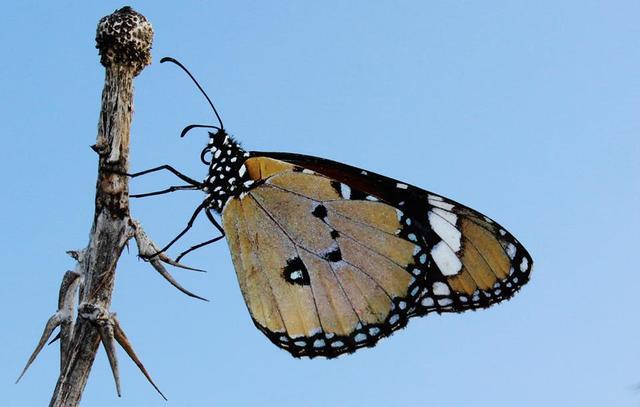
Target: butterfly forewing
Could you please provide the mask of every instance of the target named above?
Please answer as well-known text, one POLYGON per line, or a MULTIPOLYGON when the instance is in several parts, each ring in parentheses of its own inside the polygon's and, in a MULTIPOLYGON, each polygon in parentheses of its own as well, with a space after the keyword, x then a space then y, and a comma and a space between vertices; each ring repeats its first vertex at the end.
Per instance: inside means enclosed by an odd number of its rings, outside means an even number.
POLYGON ((223 210, 223 221, 241 288, 254 322, 274 343, 296 356, 319 356, 332 357, 366 346, 373 346, 379 339, 404 326, 409 317, 430 312, 457 312, 491 305, 509 297, 528 280, 531 264, 530 256, 515 239, 498 224, 469 208, 435 194, 353 167, 313 157, 279 153, 254 153, 245 163, 249 177, 256 182, 247 192, 229 201, 223 210))
POLYGON ((425 259, 429 272, 428 279, 439 271, 447 276, 447 288, 453 290, 452 298, 439 300, 426 298, 421 302, 431 311, 430 305, 433 301, 435 310, 460 312, 472 308, 485 307, 510 297, 528 281, 533 263, 526 249, 505 229, 496 222, 469 207, 441 196, 381 175, 337 162, 320 158, 290 153, 252 153, 278 159, 308 168, 352 186, 402 209, 409 216, 409 220, 417 223, 429 252, 425 259), (460 244, 458 249, 458 235, 460 244))

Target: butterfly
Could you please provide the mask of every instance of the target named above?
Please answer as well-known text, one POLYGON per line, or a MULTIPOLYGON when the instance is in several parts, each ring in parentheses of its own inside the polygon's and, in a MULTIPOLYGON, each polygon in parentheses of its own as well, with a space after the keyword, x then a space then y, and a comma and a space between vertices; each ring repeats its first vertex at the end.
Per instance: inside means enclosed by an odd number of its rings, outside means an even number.
POLYGON ((178 189, 200 189, 207 195, 192 217, 187 228, 162 251, 185 233, 202 210, 222 234, 184 252, 177 260, 190 251, 226 237, 241 290, 254 324, 273 343, 296 357, 334 357, 376 344, 381 339, 404 327, 410 318, 431 313, 460 312, 485 308, 512 297, 529 279, 533 264, 531 256, 512 234, 495 221, 468 207, 445 197, 376 173, 322 158, 292 153, 246 151, 226 131, 215 108, 193 76, 176 60, 164 57, 161 62, 171 61, 186 71, 206 97, 219 121, 221 126, 187 125, 181 136, 196 127, 213 128, 200 159, 209 166, 207 177, 200 183, 165 165, 190 185, 178 189), (215 219, 215 213, 221 217, 221 226, 215 219))

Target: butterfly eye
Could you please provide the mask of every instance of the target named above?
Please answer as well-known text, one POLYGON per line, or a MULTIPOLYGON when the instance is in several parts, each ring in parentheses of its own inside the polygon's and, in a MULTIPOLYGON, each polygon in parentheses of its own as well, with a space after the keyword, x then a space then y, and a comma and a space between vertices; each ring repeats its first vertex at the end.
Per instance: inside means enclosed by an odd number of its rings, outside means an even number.
POLYGON ((211 163, 211 159, 212 154, 211 150, 209 146, 206 146, 202 151, 200 155, 201 162, 202 162, 207 165, 210 165, 211 163), (207 161, 207 155, 209 155, 209 159, 207 161))

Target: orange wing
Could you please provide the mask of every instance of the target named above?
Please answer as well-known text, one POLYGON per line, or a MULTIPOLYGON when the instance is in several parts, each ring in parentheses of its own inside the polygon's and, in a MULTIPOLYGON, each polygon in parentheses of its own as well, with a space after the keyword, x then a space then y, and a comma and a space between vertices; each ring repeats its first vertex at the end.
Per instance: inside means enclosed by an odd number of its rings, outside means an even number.
POLYGON ((488 298, 498 298, 496 284, 513 284, 513 272, 508 250, 475 212, 465 216, 453 212, 441 197, 432 194, 428 228, 399 207, 374 195, 355 190, 349 185, 303 167, 266 157, 254 157, 247 160, 244 165, 255 186, 239 197, 230 199, 222 212, 223 222, 241 289, 255 325, 273 342, 296 356, 318 356, 333 357, 362 347, 375 345, 379 339, 406 325, 409 317, 435 311, 460 311, 484 305, 488 298), (430 232, 438 236, 438 243, 432 245, 430 232))

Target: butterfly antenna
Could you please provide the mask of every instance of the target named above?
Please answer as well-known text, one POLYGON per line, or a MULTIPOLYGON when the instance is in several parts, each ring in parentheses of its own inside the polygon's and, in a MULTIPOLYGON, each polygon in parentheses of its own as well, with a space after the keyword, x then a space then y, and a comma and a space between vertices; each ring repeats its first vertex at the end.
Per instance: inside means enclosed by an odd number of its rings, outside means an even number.
POLYGON ((168 62, 172 62, 178 66, 187 73, 187 74, 192 80, 207 100, 220 124, 220 129, 224 129, 223 123, 214 105, 209 97, 201 86, 192 74, 188 70, 185 66, 175 59, 171 57, 163 57, 160 61, 160 63, 168 62))

